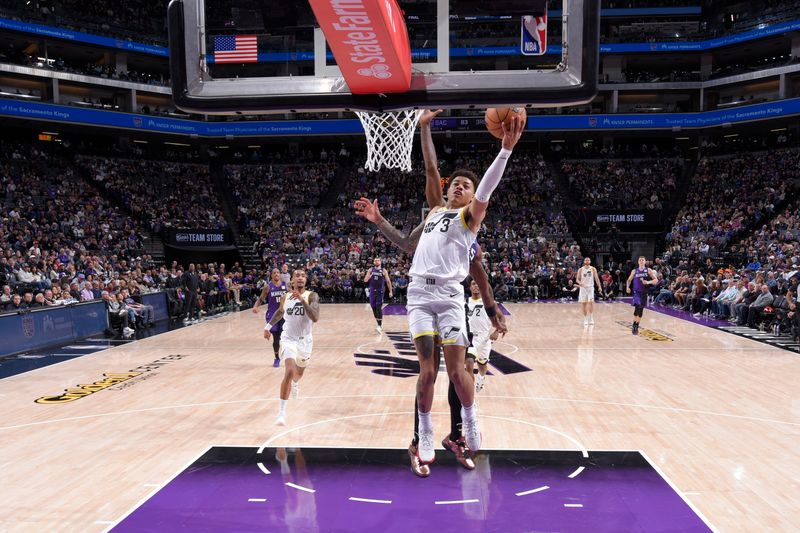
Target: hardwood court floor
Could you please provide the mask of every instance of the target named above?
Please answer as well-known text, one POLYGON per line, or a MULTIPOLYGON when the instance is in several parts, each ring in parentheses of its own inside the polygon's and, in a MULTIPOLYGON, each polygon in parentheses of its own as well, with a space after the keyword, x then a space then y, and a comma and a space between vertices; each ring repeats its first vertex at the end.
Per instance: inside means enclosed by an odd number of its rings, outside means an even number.
MULTIPOLYGON (((243 312, 0 380, 0 487, 0 531, 103 531, 212 445, 257 446, 262 444, 296 446, 406 447, 411 436, 414 378, 401 371, 406 359, 386 336, 378 339, 369 309, 364 305, 324 305, 315 332, 314 356, 300 387, 300 398, 289 402, 286 427, 274 427, 279 382, 284 370, 272 368, 271 348, 261 336, 263 315, 243 312), (131 378, 68 403, 34 404, 36 398, 60 395, 65 389, 102 380, 104 372, 131 378), (356 366, 357 360, 391 366, 356 366), (392 368, 391 376, 372 372, 392 368)), ((533 370, 506 375, 494 368, 478 398, 485 448, 540 449, 641 450, 719 531, 792 531, 800 527, 800 460, 800 358, 792 353, 647 310, 642 325, 662 341, 629 334, 630 307, 623 304, 597 305, 593 329, 584 330, 577 304, 509 305, 511 331, 495 350, 533 370)), ((434 410, 437 435, 447 433, 446 375, 440 373, 434 410)), ((386 331, 407 332, 405 316, 385 318, 386 331)))

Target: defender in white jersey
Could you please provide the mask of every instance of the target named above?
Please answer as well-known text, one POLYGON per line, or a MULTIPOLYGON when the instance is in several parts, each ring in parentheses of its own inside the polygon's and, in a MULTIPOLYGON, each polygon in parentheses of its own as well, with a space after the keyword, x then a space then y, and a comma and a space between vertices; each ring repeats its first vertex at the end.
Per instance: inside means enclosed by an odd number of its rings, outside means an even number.
POLYGON ((470 296, 467 301, 467 310, 470 332, 472 336, 472 342, 467 351, 466 368, 470 376, 474 375, 473 368, 474 362, 478 363, 478 373, 475 384, 476 393, 483 390, 493 341, 497 340, 499 334, 497 330, 492 333, 492 324, 486 311, 479 287, 473 279, 470 283, 470 296))
MULTIPOLYGON (((280 406, 276 424, 284 426, 286 406, 291 392, 292 397, 297 398, 299 391, 299 383, 311 358, 313 345, 312 330, 313 323, 317 323, 319 316, 319 299, 317 294, 305 289, 307 278, 306 271, 297 268, 293 273, 290 283, 290 291, 283 296, 279 309, 275 313, 269 323, 270 328, 284 318, 279 354, 284 363, 285 373, 280 388, 280 406)), ((264 334, 268 340, 270 333, 268 328, 264 334)))
POLYGON ((581 303, 584 320, 584 326, 594 325, 593 314, 593 304, 595 296, 595 289, 602 286, 596 269, 591 264, 590 257, 585 257, 583 266, 578 269, 576 276, 577 285, 579 286, 579 302, 581 303))
MULTIPOLYGON (((422 234, 415 251, 410 272, 412 279, 407 291, 409 324, 420 364, 417 392, 419 411, 419 440, 418 453, 421 463, 431 463, 435 457, 432 421, 431 417, 436 369, 435 360, 435 336, 439 335, 449 377, 463 406, 462 413, 464 434, 468 446, 474 453, 480 449, 481 440, 474 403, 474 383, 464 367, 464 350, 468 343, 461 282, 469 274, 469 251, 486 214, 490 197, 502 177, 507 162, 525 127, 525 122, 514 117, 511 130, 503 129, 502 149, 479 183, 476 174, 467 170, 457 170, 452 174, 449 185, 447 203, 442 198, 442 191, 436 180, 426 180, 426 196, 429 187, 437 190, 439 200, 426 219, 422 234)), ((438 177, 437 162, 423 142, 423 152, 427 174, 435 172, 438 177)), ((363 198, 356 203, 357 211, 366 211, 369 200, 363 198)), ((377 200, 371 207, 377 208, 377 200)))

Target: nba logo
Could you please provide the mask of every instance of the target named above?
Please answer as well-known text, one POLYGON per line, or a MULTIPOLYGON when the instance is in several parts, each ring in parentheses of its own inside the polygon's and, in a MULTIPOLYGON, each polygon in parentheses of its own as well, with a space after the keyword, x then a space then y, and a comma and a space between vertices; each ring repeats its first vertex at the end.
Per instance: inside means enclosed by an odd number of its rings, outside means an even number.
POLYGON ((142 127, 143 123, 143 121, 141 117, 133 117, 133 120, 134 126, 138 127, 142 127))
POLYGON ((546 53, 547 45, 547 13, 545 12, 540 16, 522 16, 521 43, 521 53, 524 55, 542 55, 546 53))
POLYGON ((590 128, 591 127, 596 127, 598 123, 597 118, 592 117, 588 119, 590 128))

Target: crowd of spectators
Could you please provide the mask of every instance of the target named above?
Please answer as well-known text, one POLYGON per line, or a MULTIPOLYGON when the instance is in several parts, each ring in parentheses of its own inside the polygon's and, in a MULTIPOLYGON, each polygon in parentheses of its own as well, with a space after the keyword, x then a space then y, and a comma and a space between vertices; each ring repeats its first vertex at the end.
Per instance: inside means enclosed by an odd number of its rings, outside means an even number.
POLYGON ((42 307, 63 305, 100 298, 104 291, 125 301, 156 289, 157 285, 152 277, 155 265, 144 249, 142 225, 106 200, 72 170, 70 160, 54 153, 31 146, 2 143, 0 149, 0 202, 3 207, 0 222, 0 312, 11 312, 42 307))
POLYGON ((377 199, 382 210, 388 215, 394 215, 413 209, 420 209, 423 198, 425 176, 421 161, 415 160, 411 172, 403 172, 396 169, 381 169, 378 173, 367 172, 364 168, 363 161, 358 161, 352 174, 338 198, 339 205, 344 206, 352 205, 353 199, 364 197, 373 200, 377 199))
POLYGON ((746 61, 739 61, 723 65, 716 66, 710 75, 710 79, 720 78, 734 75, 746 72, 752 72, 772 68, 791 65, 795 63, 800 59, 789 53, 777 54, 755 59, 750 58, 746 61))
POLYGON ((692 71, 684 69, 674 69, 667 71, 663 71, 647 70, 639 68, 626 68, 623 72, 623 77, 619 80, 610 80, 607 76, 604 81, 607 83, 611 82, 628 83, 668 83, 696 81, 701 81, 701 73, 698 71, 692 71))
POLYGON ((17 17, 59 27, 71 28, 76 30, 122 37, 134 41, 167 46, 166 24, 166 3, 159 0, 120 0, 110 3, 100 0, 0 0, 0 12, 7 16, 17 17))
POLYGON ((13 62, 27 66, 102 78, 146 84, 151 85, 168 86, 170 82, 168 77, 161 74, 141 71, 130 68, 120 69, 115 66, 91 62, 86 63, 72 61, 59 57, 44 58, 22 52, 10 55, 8 51, 3 54, 3 59, 7 59, 13 62))
MULTIPOLYGON (((309 284, 326 301, 360 300, 364 298, 363 278, 374 257, 382 257, 394 280, 402 286, 409 265, 408 258, 395 250, 379 235, 365 234, 370 228, 352 213, 352 201, 341 200, 343 204, 325 209, 317 208, 320 194, 326 191, 335 172, 333 163, 316 163, 301 165, 276 165, 272 167, 275 174, 272 179, 252 178, 253 174, 240 165, 226 167, 234 196, 239 204, 240 216, 248 236, 254 240, 254 249, 261 259, 265 272, 272 267, 288 262, 295 266, 308 266, 309 284)), ((391 209, 394 196, 384 196, 387 208, 384 212, 388 219, 396 223, 405 216, 397 217, 399 211, 391 209)), ((349 181, 358 180, 358 172, 353 170, 349 181)), ((365 189, 363 193, 372 193, 373 189, 365 189)))
POLYGON ((607 144, 598 139, 588 139, 577 142, 571 141, 551 143, 548 152, 548 156, 563 160, 568 159, 635 159, 676 158, 681 157, 681 149, 676 143, 653 140, 638 145, 628 142, 612 144, 607 144))
POLYGON ((208 165, 147 160, 139 160, 86 156, 79 156, 76 160, 78 167, 84 169, 97 187, 116 199, 156 234, 163 234, 168 228, 195 228, 218 229, 226 228, 228 224, 222 212, 218 193, 214 189, 210 176, 208 165))
POLYGON ((317 207, 321 196, 327 191, 336 174, 336 164, 328 161, 311 163, 268 163, 253 165, 227 165, 225 169, 226 181, 230 184, 232 194, 238 208, 237 223, 240 230, 254 237, 270 232, 268 228, 284 223, 291 212, 317 207))
POLYGON ((691 257, 702 260, 711 256, 719 255, 730 241, 745 231, 754 228, 760 221, 774 213, 775 207, 783 202, 793 187, 793 181, 800 177, 800 148, 787 148, 774 151, 745 153, 737 155, 702 159, 699 163, 691 182, 686 200, 666 238, 668 256, 691 257))
MULTIPOLYGON (((362 196, 377 200, 384 216, 404 232, 409 232, 420 222, 424 205, 424 175, 420 161, 414 161, 414 170, 407 174, 391 171, 367 174, 356 160, 335 207, 328 209, 315 209, 300 203, 294 210, 287 208, 288 202, 279 205, 262 199, 272 197, 283 187, 293 187, 299 180, 296 174, 282 174, 283 181, 258 180, 250 182, 232 178, 233 192, 249 219, 248 229, 265 269, 287 262, 303 265, 308 260, 309 284, 326 301, 359 301, 365 298, 363 278, 375 257, 380 257, 394 284, 395 299, 402 302, 409 279, 410 256, 399 252, 373 227, 353 214, 353 202, 362 196)), ((500 299, 526 300, 555 295, 557 291, 551 288, 550 279, 559 268, 558 284, 566 270, 580 262, 579 250, 570 238, 553 179, 540 155, 520 151, 515 155, 493 200, 493 206, 479 238, 492 282, 500 299)), ((475 153, 465 157, 454 156, 448 164, 451 168, 470 168, 481 174, 492 161, 494 153, 475 153)))
MULTIPOLYGON (((0 223, 0 284, 4 284, 0 308, 13 311, 103 298, 121 328, 146 327, 151 318, 139 296, 155 290, 168 290, 174 314, 180 314, 187 295, 181 267, 156 264, 142 246, 146 228, 156 233, 170 227, 221 228, 227 225, 207 165, 83 155, 74 158, 32 146, 4 144, 0 146, 0 177, 4 215, 0 223)), ((424 177, 419 160, 410 174, 363 172, 358 158, 341 170, 332 149, 289 156, 264 152, 261 165, 226 165, 224 170, 244 234, 252 240, 262 262, 260 270, 209 264, 198 269, 201 311, 207 312, 252 301, 272 268, 283 264, 307 267, 310 287, 326 302, 365 301, 364 277, 376 256, 382 259, 395 287, 395 301, 404 301, 411 256, 401 253, 371 225, 355 215, 351 203, 361 196, 377 199, 385 217, 407 233, 420 222, 424 200, 424 177), (320 208, 322 197, 337 178, 347 180, 334 207, 320 208)), ((667 239, 667 252, 652 264, 661 278, 651 295, 655 302, 756 327, 770 321, 782 327, 792 327, 797 280, 800 276, 800 202, 790 195, 800 175, 800 149, 792 148, 700 160, 685 202, 667 239)), ((562 215, 563 203, 544 157, 523 147, 513 155, 478 239, 496 296, 501 301, 525 301, 549 298, 576 299, 575 274, 583 259, 562 215)), ((658 208, 671 198, 682 163, 674 159, 607 159, 562 162, 576 199, 588 206, 658 208)), ((628 266, 612 262, 600 268, 602 299, 622 295, 628 266)), ((481 174, 493 160, 494 152, 449 153, 446 168, 470 168, 481 174)))
MULTIPOLYGON (((680 263, 673 271, 669 267, 659 270, 659 284, 650 289, 650 299, 656 305, 667 306, 690 313, 696 318, 706 317, 723 320, 742 327, 747 326, 754 329, 770 330, 777 335, 787 331, 796 340, 800 334, 796 303, 798 284, 800 277, 800 258, 796 255, 785 257, 771 265, 761 265, 757 260, 740 267, 732 265, 719 267, 709 264, 696 269, 680 263)), ((791 245, 791 253, 797 254, 797 241, 791 245)))
MULTIPOLYGON (((0 13, 8 17, 14 17, 46 24, 166 46, 167 42, 166 21, 166 3, 159 0, 122 0, 111 4, 98 0, 0 0, 0 13)), ((634 42, 692 40, 714 37, 727 33, 746 31, 760 26, 786 20, 797 14, 795 4, 788 0, 766 0, 752 3, 745 9, 737 6, 733 22, 727 9, 718 9, 712 2, 704 6, 702 15, 686 17, 677 23, 675 17, 640 17, 632 22, 628 17, 619 23, 604 24, 602 42, 634 42)), ((485 13, 485 6, 462 4, 459 12, 452 13, 453 45, 470 47, 481 46, 518 46, 517 30, 507 21, 463 21, 462 16, 485 13)), ((434 41, 432 24, 409 24, 412 43, 422 44, 434 41)), ((561 41, 561 27, 557 24, 550 24, 548 38, 553 44, 561 41)), ((641 2, 604 2, 603 8, 624 7, 645 7, 641 2)), ((646 7, 659 7, 674 5, 666 0, 646 7)), ((553 9, 562 9, 564 5, 556 0, 553 9)), ((678 5, 691 5, 691 2, 678 2, 678 5)))
POLYGON ((607 160, 565 160, 562 164, 562 171, 568 180, 573 199, 581 206, 620 209, 662 209, 676 191, 677 181, 682 171, 684 161, 677 159, 611 159, 607 160))
MULTIPOLYGON (((144 246, 147 225, 137 217, 128 215, 79 175, 70 156, 32 146, 3 143, 0 147, 0 204, 4 209, 0 221, 0 313, 12 313, 102 300, 106 303, 112 327, 119 327, 125 335, 153 326, 153 308, 142 301, 143 295, 157 291, 168 291, 171 315, 178 316, 185 312, 186 289, 181 268, 175 263, 169 268, 153 259, 144 246)), ((224 264, 211 263, 198 268, 199 284, 197 291, 200 315, 251 302, 267 278, 254 270, 245 273, 238 263, 228 270, 224 264)), ((197 175, 196 165, 183 165, 180 172, 187 176, 197 175)), ((104 173, 99 185, 115 182, 104 173)), ((115 166, 115 171, 127 172, 115 166)))
MULTIPOLYGON (((789 150, 772 154, 760 153, 743 155, 726 161, 754 158, 760 161, 754 172, 765 171, 765 165, 776 166, 778 185, 774 175, 762 176, 769 180, 763 184, 741 182, 739 189, 726 175, 726 181, 735 191, 729 198, 710 199, 712 212, 718 210, 738 222, 738 226, 728 228, 729 234, 722 234, 719 242, 686 233, 682 242, 693 242, 694 248, 677 244, 671 247, 654 268, 659 272, 659 284, 651 289, 651 298, 655 304, 668 306, 691 313, 696 317, 710 317, 740 326, 769 330, 774 334, 789 333, 794 340, 800 339, 800 317, 797 313, 796 302, 800 269, 800 200, 790 201, 775 215, 774 208, 784 194, 792 194, 783 185, 797 187, 797 153, 789 150), (739 240, 721 253, 708 245, 722 243, 725 237, 739 240), (759 225, 758 221, 769 217, 769 222, 759 225)), ((686 206, 702 198, 702 190, 694 190, 686 206)), ((727 226, 725 219, 710 222, 721 231, 727 226)), ((734 174, 747 174, 740 165, 733 165, 734 174)))

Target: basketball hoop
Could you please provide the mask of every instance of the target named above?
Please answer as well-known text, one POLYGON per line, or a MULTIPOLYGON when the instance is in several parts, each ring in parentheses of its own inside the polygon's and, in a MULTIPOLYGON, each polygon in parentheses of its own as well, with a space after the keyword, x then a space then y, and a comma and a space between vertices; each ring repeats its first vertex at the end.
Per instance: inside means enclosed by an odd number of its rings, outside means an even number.
POLYGON ((407 110, 375 113, 363 111, 355 111, 361 122, 366 134, 368 153, 365 168, 370 171, 378 171, 382 165, 389 169, 398 168, 406 172, 411 172, 411 154, 415 129, 424 110, 405 109, 407 110))

